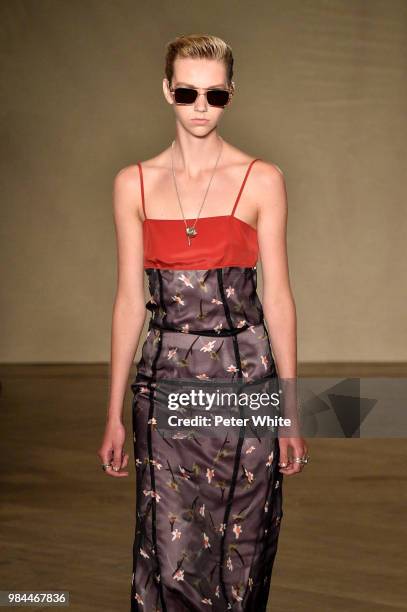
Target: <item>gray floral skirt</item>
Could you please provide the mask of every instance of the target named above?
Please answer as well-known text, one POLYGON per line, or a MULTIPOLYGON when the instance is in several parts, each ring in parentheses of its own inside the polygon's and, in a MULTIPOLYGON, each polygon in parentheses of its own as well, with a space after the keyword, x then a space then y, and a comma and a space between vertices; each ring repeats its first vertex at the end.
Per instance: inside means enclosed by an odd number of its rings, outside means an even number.
POLYGON ((249 426, 223 430, 208 436, 192 430, 162 428, 158 419, 157 389, 161 381, 192 380, 201 384, 219 380, 251 382, 277 376, 269 338, 264 322, 262 306, 257 293, 256 268, 227 267, 205 270, 146 269, 151 297, 145 306, 153 313, 133 384, 132 408, 134 453, 136 472, 136 517, 131 586, 131 610, 180 612, 209 610, 266 611, 282 516, 282 475, 278 470, 279 452, 278 436, 258 436, 249 426))

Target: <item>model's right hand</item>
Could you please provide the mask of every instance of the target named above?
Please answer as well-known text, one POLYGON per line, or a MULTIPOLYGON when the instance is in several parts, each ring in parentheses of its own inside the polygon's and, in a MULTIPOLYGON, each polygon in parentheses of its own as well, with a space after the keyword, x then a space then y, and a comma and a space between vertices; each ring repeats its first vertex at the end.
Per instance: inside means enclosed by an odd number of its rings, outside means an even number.
POLYGON ((123 477, 128 476, 129 472, 120 471, 127 466, 129 458, 128 454, 124 452, 123 448, 126 436, 125 427, 121 421, 107 421, 103 441, 101 446, 97 453, 97 454, 100 459, 102 464, 111 464, 111 466, 106 469, 105 473, 110 476, 117 477, 123 477))

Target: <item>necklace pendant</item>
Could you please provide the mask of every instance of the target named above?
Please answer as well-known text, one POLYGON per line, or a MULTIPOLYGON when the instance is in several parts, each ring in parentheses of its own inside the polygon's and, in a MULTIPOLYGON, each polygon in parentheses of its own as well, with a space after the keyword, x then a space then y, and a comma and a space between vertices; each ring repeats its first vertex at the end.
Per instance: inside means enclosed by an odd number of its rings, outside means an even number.
POLYGON ((193 237, 197 235, 197 230, 192 226, 187 226, 186 229, 186 233, 188 237, 193 237))

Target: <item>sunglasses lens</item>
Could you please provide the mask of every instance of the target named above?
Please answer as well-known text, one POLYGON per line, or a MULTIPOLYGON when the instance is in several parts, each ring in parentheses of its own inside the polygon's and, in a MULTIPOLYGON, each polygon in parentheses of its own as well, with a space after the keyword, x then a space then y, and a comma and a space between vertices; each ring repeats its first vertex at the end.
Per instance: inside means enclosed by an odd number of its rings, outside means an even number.
POLYGON ((208 103, 213 106, 223 107, 228 103, 230 94, 228 90, 208 90, 207 95, 208 103))
POLYGON ((180 88, 182 87, 174 89, 174 96, 176 104, 193 104, 197 96, 196 90, 188 88, 180 88))

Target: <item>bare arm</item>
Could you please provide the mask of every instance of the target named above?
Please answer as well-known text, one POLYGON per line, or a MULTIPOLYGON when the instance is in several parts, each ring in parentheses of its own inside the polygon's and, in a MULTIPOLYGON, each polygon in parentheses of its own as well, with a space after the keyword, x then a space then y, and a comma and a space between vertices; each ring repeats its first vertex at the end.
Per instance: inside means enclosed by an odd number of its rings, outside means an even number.
POLYGON ((139 216, 138 207, 138 195, 140 191, 137 178, 132 168, 125 168, 115 177, 114 188, 113 207, 117 249, 117 285, 112 318, 111 349, 111 381, 110 398, 108 410, 108 420, 120 420, 122 416, 122 407, 130 370, 137 348, 146 315, 144 289, 143 248, 142 222, 139 216))
POLYGON ((262 179, 262 192, 267 195, 262 199, 258 219, 258 235, 263 281, 263 304, 264 314, 270 336, 273 351, 279 376, 283 378, 295 378, 297 374, 296 308, 290 285, 286 239, 288 210, 285 182, 283 174, 274 165, 266 164, 262 179))
POLYGON ((106 473, 115 476, 128 476, 127 472, 114 471, 127 466, 128 455, 123 456, 123 447, 125 439, 125 433, 122 421, 123 404, 129 375, 144 324, 146 314, 144 288, 143 243, 139 177, 133 167, 126 167, 115 176, 113 194, 113 209, 117 249, 117 285, 112 317, 111 338, 110 390, 104 438, 98 455, 104 463, 112 463, 114 469, 109 468, 106 473))
POLYGON ((307 443, 300 435, 297 407, 297 390, 296 386, 297 368, 297 333, 296 308, 290 284, 286 237, 288 212, 287 196, 284 175, 278 168, 271 164, 264 163, 260 185, 262 193, 258 219, 258 237, 263 279, 263 304, 264 316, 269 333, 278 374, 284 392, 283 417, 291 419, 291 426, 279 428, 280 460, 280 471, 287 475, 298 473, 303 469, 303 464, 294 462, 294 457, 304 457, 308 451, 307 443))

